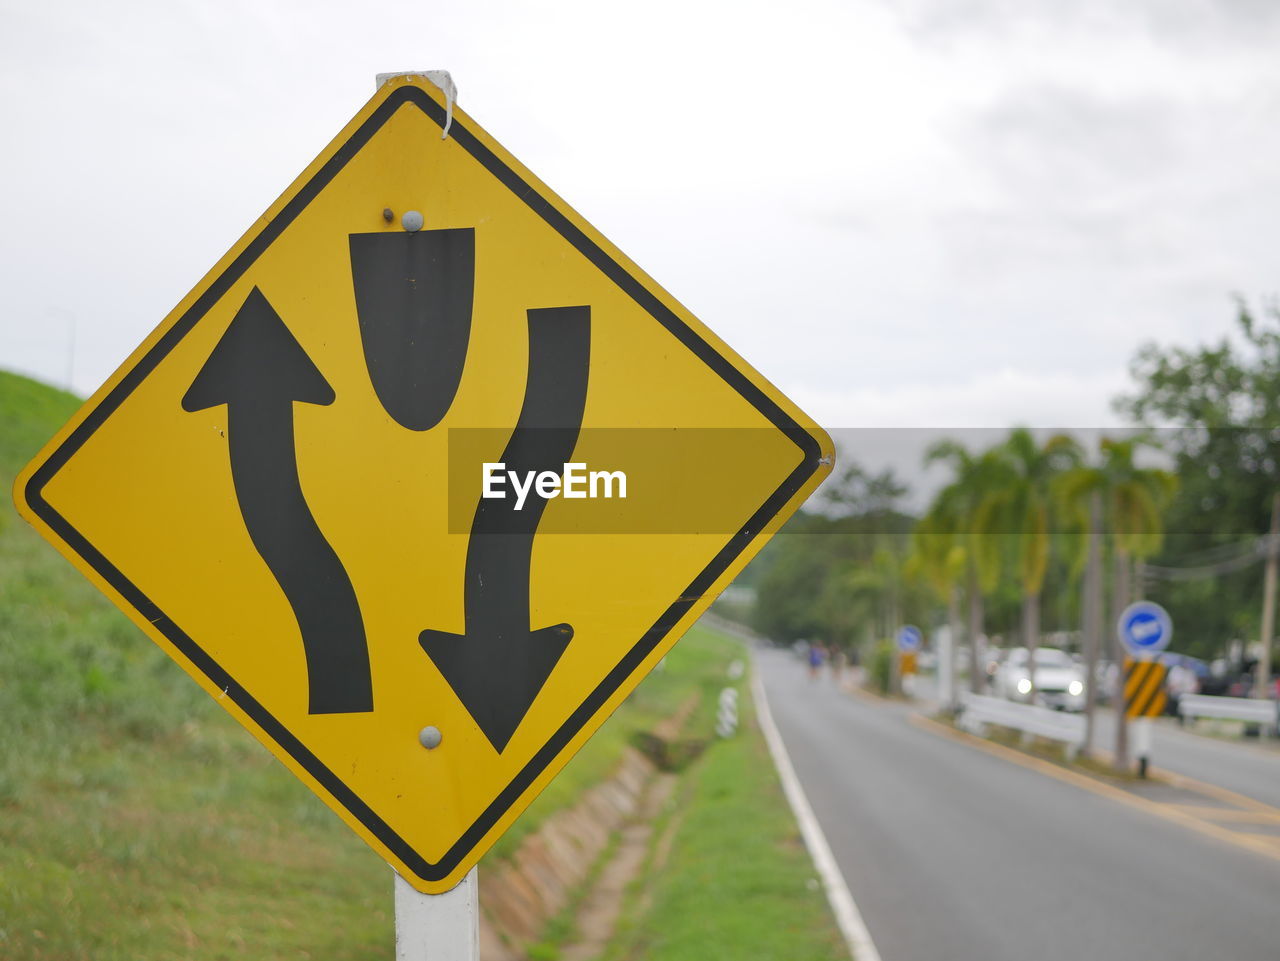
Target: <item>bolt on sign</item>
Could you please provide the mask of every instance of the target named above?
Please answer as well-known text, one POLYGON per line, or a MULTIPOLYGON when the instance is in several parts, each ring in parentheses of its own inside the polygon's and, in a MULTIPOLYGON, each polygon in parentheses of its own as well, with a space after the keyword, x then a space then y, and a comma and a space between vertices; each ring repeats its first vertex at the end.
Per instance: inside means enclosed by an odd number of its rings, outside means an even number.
POLYGON ((420 75, 394 76, 27 467, 14 489, 20 512, 198 682, 421 892, 451 889, 832 469, 829 437, 420 75))
POLYGON ((1156 660, 1140 660, 1126 657, 1123 663, 1125 680, 1124 685, 1125 713, 1128 718, 1157 717, 1163 713, 1167 703, 1166 681, 1168 666, 1156 660))

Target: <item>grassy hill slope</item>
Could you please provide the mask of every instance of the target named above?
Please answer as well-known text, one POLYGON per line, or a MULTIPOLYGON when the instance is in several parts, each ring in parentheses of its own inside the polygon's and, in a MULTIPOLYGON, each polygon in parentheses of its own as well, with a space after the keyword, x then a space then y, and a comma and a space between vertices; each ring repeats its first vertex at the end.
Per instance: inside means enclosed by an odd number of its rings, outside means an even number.
POLYGON ((0 373, 0 612, 0 857, 0 956, 13 959, 272 958, 374 958, 393 954, 389 873, 385 865, 26 524, 17 517, 8 494, 17 471, 79 406, 76 398, 18 375, 0 373))
POLYGON ((49 438, 56 429, 64 423, 79 406, 80 401, 71 394, 16 374, 0 370, 0 479, 4 479, 6 491, 11 487, 13 477, 49 438))
MULTIPOLYGON (((0 608, 0 920, 0 958, 117 961, 155 959, 323 958, 329 961, 390 958, 394 955, 390 870, 352 832, 16 515, 8 494, 15 474, 77 408, 76 397, 0 370, 0 608)), ((645 681, 487 856, 501 858, 552 811, 575 802, 583 788, 607 776, 632 736, 672 713, 696 691, 701 705, 690 724, 706 736, 714 724, 714 699, 736 646, 696 631, 669 656, 667 668, 645 681)))

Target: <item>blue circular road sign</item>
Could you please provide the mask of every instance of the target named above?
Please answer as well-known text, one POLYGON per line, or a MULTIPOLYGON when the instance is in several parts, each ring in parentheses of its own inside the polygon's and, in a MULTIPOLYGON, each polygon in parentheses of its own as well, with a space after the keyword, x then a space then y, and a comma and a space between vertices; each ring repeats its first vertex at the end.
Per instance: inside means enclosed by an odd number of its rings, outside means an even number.
POLYGON ((913 652, 920 649, 923 639, 923 635, 919 628, 912 625, 906 625, 899 630, 897 641, 899 650, 906 652, 913 652))
POLYGON ((1139 656, 1158 653, 1169 647, 1173 632, 1171 617, 1163 607, 1151 601, 1138 601, 1127 607, 1120 616, 1117 625, 1118 638, 1132 656, 1139 656))

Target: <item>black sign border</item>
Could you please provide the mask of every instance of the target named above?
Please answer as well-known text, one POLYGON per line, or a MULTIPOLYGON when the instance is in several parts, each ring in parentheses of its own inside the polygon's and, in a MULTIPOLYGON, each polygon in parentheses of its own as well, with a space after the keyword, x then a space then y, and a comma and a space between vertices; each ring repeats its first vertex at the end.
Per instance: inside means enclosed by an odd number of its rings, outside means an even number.
POLYGON ((421 880, 434 883, 448 877, 691 608, 821 466, 822 454, 819 442, 578 227, 548 199, 501 160, 455 116, 448 134, 467 152, 753 406, 800 448, 803 460, 581 704, 438 862, 430 862, 417 853, 348 787, 43 498, 44 487, 89 438, 402 105, 413 104, 443 129, 446 111, 423 90, 407 84, 394 90, 287 203, 31 476, 23 493, 29 508, 164 637, 421 880))

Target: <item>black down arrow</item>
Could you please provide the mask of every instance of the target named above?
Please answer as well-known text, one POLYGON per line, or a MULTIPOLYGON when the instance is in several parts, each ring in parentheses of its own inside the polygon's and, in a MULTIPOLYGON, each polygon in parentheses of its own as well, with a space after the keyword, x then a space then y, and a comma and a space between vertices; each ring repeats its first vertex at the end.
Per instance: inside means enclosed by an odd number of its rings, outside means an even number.
MULTIPOLYGON (((536 531, 547 502, 533 489, 519 511, 514 498, 480 499, 473 519, 465 566, 464 601, 465 634, 457 635, 435 630, 422 631, 419 642, 496 750, 503 751, 572 638, 574 629, 566 623, 531 630, 529 593, 531 557, 536 531)), ((528 378, 518 423, 501 456, 507 470, 520 473, 551 471, 559 476, 572 455, 581 427, 588 381, 590 346, 590 306, 528 310, 529 342, 528 378)))
POLYGON ((310 714, 369 712, 374 708, 365 627, 354 590, 344 567, 316 523, 301 489, 295 448, 293 402, 328 405, 336 399, 334 391, 261 292, 255 286, 182 399, 183 408, 190 412, 227 404, 231 474, 237 499, 251 541, 279 584, 293 610, 301 632, 308 672, 310 714))

